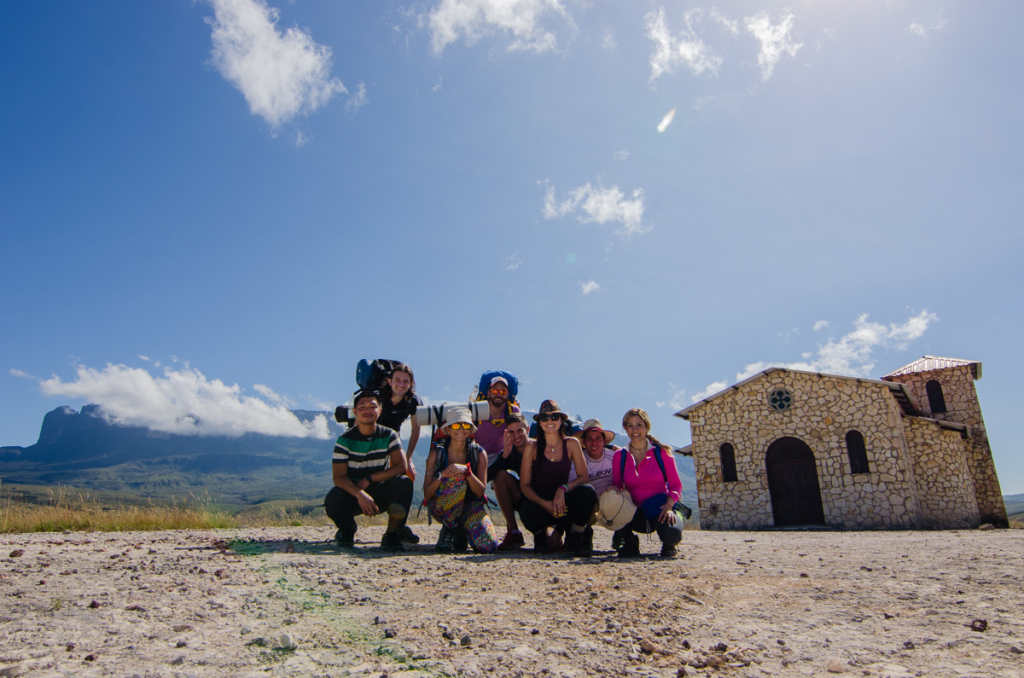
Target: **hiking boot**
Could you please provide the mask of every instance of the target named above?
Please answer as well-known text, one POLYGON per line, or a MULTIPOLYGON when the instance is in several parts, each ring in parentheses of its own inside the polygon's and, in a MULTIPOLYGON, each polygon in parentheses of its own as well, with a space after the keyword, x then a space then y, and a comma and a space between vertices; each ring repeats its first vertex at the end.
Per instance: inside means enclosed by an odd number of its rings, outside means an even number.
POLYGON ((455 531, 443 525, 442 524, 438 540, 435 546, 436 551, 444 553, 449 553, 453 551, 455 534, 455 531))
POLYGON ((663 544, 661 549, 660 556, 663 558, 675 558, 678 552, 676 546, 674 545, 663 544))
POLYGON ((505 550, 512 550, 520 548, 525 545, 525 540, 521 531, 517 530, 513 530, 506 533, 506 534, 496 549, 500 551, 505 550))
POLYGON ((532 533, 534 546, 533 552, 537 555, 544 555, 547 551, 547 546, 548 538, 547 529, 545 529, 532 533))
POLYGON ((453 541, 453 552, 460 553, 464 552, 468 550, 468 541, 465 532, 461 529, 456 532, 453 541))
POLYGON ((633 558, 641 556, 639 545, 639 537, 631 531, 623 535, 624 542, 622 547, 618 550, 618 557, 623 558, 633 558))
POLYGON ((357 527, 353 526, 352 527, 340 528, 335 532, 334 541, 337 546, 343 548, 354 548, 354 539, 357 527))
POLYGON ((575 538, 571 547, 567 538, 566 543, 566 548, 572 550, 577 557, 588 557, 592 555, 593 551, 593 528, 588 526, 583 532, 572 532, 575 538))
POLYGON ((626 538, 625 537, 625 532, 622 530, 618 530, 613 533, 611 545, 613 550, 617 552, 624 546, 626 538))
POLYGON ((397 531, 401 542, 407 545, 414 545, 419 543, 420 539, 411 529, 408 525, 405 525, 397 531))
POLYGON ((384 533, 381 543, 381 549, 390 552, 404 552, 405 548, 400 539, 398 530, 384 533))

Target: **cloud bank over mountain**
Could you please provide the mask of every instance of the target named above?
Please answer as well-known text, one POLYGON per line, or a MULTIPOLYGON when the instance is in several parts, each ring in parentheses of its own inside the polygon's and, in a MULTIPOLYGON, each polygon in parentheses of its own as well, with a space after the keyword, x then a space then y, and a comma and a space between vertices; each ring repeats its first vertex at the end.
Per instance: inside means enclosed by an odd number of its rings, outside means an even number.
POLYGON ((228 385, 218 379, 210 380, 198 370, 187 366, 180 369, 165 368, 161 376, 154 376, 144 369, 110 364, 100 370, 78 365, 76 380, 66 382, 55 376, 40 382, 40 389, 45 395, 78 398, 97 404, 106 420, 117 425, 144 427, 154 431, 184 435, 237 437, 248 433, 305 438, 326 439, 330 437, 326 416, 321 414, 308 421, 302 421, 286 407, 287 399, 261 384, 253 387, 264 397, 246 396, 237 384, 228 385))

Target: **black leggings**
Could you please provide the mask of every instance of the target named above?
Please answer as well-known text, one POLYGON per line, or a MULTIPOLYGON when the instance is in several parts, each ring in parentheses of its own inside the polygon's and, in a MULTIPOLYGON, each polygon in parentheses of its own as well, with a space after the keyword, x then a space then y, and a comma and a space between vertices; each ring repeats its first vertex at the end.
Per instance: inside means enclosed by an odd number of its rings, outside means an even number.
MULTIPOLYGON (((413 491, 413 481, 406 476, 396 476, 384 481, 370 486, 366 490, 382 512, 386 512, 391 517, 402 518, 403 525, 411 504, 413 491)), ((337 487, 333 487, 327 494, 324 501, 325 512, 339 528, 355 528, 354 516, 364 515, 356 497, 337 487)))
POLYGON ((638 507, 631 522, 621 532, 627 532, 631 531, 646 534, 657 532, 658 536, 662 543, 668 546, 674 546, 680 543, 682 539, 682 534, 683 522, 677 518, 677 521, 673 526, 666 523, 657 522, 657 516, 654 521, 649 521, 638 507))
POLYGON ((593 514, 597 501, 597 493, 590 484, 582 484, 573 489, 566 495, 565 500, 567 511, 565 516, 557 518, 540 505, 530 500, 524 498, 518 509, 524 525, 532 534, 552 525, 563 532, 568 530, 571 524, 586 526, 593 514))

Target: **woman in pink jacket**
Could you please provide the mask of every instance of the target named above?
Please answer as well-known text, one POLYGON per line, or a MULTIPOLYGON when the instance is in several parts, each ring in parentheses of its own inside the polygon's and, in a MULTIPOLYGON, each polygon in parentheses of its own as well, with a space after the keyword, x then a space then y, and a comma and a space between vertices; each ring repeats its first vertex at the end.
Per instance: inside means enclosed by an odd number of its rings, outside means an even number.
POLYGON ((640 557, 638 532, 649 534, 656 531, 662 543, 661 556, 669 558, 677 556, 677 546, 682 538, 682 522, 674 507, 681 497, 682 486, 671 451, 650 434, 651 423, 648 414, 640 408, 633 408, 624 415, 622 424, 630 440, 629 446, 617 452, 614 459, 612 484, 618 488, 627 490, 637 509, 630 524, 614 533, 613 544, 620 557, 640 557))

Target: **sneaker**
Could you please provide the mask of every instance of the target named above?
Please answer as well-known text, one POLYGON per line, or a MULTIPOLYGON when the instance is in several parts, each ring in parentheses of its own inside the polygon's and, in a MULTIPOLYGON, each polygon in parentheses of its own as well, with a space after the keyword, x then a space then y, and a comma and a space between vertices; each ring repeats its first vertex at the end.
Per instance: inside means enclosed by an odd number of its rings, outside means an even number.
POLYGON ((408 545, 414 545, 419 543, 420 539, 411 529, 408 525, 405 525, 397 531, 402 543, 408 545))
POLYGON ((346 548, 354 548, 354 539, 356 531, 355 527, 339 528, 334 537, 335 544, 339 547, 346 548))
POLYGON ((663 544, 660 555, 663 558, 675 558, 677 555, 677 549, 675 545, 671 545, 663 544))
POLYGON ((452 552, 454 545, 455 532, 442 524, 438 540, 435 546, 435 550, 439 552, 446 553, 452 552))
POLYGON ((633 558, 641 556, 639 545, 639 538, 636 534, 629 532, 623 535, 624 541, 622 548, 618 552, 618 557, 623 558, 633 558))
POLYGON ((624 531, 620 530, 613 533, 612 542, 612 549, 617 552, 617 551, 621 550, 624 545, 626 540, 624 531))
POLYGON ((525 540, 521 531, 517 530, 513 530, 506 533, 506 534, 497 548, 499 551, 506 550, 512 550, 520 548, 525 545, 525 540))
POLYGON ((402 552, 406 550, 402 543, 397 530, 384 533, 381 543, 381 549, 391 552, 402 552))

